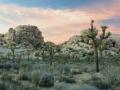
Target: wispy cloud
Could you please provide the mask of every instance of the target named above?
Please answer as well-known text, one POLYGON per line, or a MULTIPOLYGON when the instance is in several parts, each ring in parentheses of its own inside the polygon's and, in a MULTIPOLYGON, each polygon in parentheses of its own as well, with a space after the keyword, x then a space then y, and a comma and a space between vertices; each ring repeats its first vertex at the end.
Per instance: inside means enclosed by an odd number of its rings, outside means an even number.
POLYGON ((65 40, 65 38, 62 40, 57 40, 62 34, 66 34, 65 36, 67 37, 69 37, 69 35, 67 36, 66 36, 68 34, 65 33, 70 33, 70 34, 74 32, 79 29, 81 29, 77 26, 84 24, 89 23, 90 19, 88 15, 86 15, 86 13, 81 10, 77 11, 76 10, 74 11, 70 9, 53 9, 49 8, 47 9, 39 8, 35 8, 21 7, 14 5, 2 5, 4 4, 0 5, 0 14, 1 12, 0 19, 0 23, 6 24, 7 28, 1 27, 4 28, 0 31, 2 32, 6 32, 8 29, 8 27, 15 27, 20 24, 28 24, 37 25, 43 33, 45 37, 45 40, 52 40, 56 42, 60 42, 65 40), (56 40, 50 39, 53 37, 56 37, 56 40), (76 28, 72 28, 76 26, 76 28))
MULTIPOLYGON (((28 7, 18 6, 14 4, 0 4, 0 32, 4 33, 7 32, 8 28, 11 27, 16 27, 17 25, 24 24, 29 24, 38 26, 43 33, 43 37, 44 36, 46 41, 53 41, 57 43, 59 43, 66 40, 70 37, 76 34, 80 34, 80 30, 89 27, 89 23, 91 19, 95 19, 97 23, 97 27, 99 25, 102 20, 111 19, 111 18, 116 16, 120 16, 120 13, 117 12, 120 10, 120 6, 116 7, 116 5, 119 5, 119 3, 115 3, 111 6, 103 6, 99 5, 93 8, 93 7, 88 8, 90 7, 84 8, 86 7, 80 8, 60 9, 48 8, 32 7, 28 7)), ((112 24, 111 23, 110 29, 108 29, 115 33, 120 33, 120 32, 117 27, 112 24)), ((120 0, 117 0, 117 2, 120 1, 120 0)), ((106 23, 107 24, 110 22, 106 23)))

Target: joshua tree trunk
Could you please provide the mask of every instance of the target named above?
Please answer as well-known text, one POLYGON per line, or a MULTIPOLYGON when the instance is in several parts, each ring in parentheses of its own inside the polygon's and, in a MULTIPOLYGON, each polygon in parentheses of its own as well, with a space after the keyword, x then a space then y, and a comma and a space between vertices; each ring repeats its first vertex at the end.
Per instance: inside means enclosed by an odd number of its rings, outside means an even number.
POLYGON ((100 51, 100 57, 102 61, 103 59, 103 53, 101 49, 100 51))
POLYGON ((50 51, 50 66, 54 65, 53 64, 54 54, 54 50, 52 48, 50 51))
MULTIPOLYGON (((99 48, 100 56, 101 62, 103 59, 103 55, 102 44, 103 38, 101 38, 100 42, 101 44, 99 48)), ((104 35, 104 34, 103 33, 103 35, 104 35)))
POLYGON ((52 59, 50 62, 50 66, 52 66, 52 59))
POLYGON ((41 54, 42 55, 42 59, 44 62, 45 58, 45 51, 43 50, 41 54))
POLYGON ((13 62, 15 59, 15 52, 16 51, 12 50, 12 56, 13 62))
POLYGON ((53 64, 53 56, 50 56, 50 66, 54 65, 53 64))
POLYGON ((94 46, 93 44, 94 48, 95 57, 96 65, 96 72, 99 72, 100 71, 99 67, 99 63, 98 50, 97 45, 94 39, 93 38, 93 42, 94 46))
POLYGON ((96 72, 97 72, 101 71, 99 69, 99 62, 98 55, 98 51, 96 47, 95 48, 95 53, 96 65, 96 72))
POLYGON ((29 62, 30 59, 30 55, 28 53, 28 57, 27 58, 29 62))

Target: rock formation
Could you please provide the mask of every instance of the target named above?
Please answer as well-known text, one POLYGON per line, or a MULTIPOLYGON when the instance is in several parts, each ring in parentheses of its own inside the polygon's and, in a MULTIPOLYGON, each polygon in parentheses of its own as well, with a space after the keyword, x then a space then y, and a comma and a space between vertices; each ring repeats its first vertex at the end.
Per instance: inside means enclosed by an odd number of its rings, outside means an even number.
POLYGON ((15 28, 10 28, 7 34, 6 35, 6 40, 9 40, 14 41, 17 45, 21 45, 27 47, 32 47, 36 48, 43 44, 44 43, 44 39, 41 32, 38 28, 38 27, 31 25, 20 25, 15 28))

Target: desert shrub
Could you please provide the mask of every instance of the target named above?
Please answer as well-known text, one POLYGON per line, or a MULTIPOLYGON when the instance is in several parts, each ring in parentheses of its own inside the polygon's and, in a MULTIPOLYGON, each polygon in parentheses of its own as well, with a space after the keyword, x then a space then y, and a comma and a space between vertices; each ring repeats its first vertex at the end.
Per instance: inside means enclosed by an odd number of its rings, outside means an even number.
POLYGON ((7 90, 5 83, 4 83, 0 81, 0 90, 7 90))
POLYGON ((107 57, 105 57, 107 62, 113 63, 116 64, 120 64, 120 53, 118 54, 111 55, 109 54, 105 56, 107 57))
POLYGON ((27 70, 31 69, 31 61, 28 62, 26 59, 24 62, 23 60, 20 64, 21 69, 25 71, 29 71, 27 70))
POLYGON ((8 82, 4 81, 1 82, 0 80, 0 90, 38 90, 38 89, 32 86, 27 85, 29 86, 25 86, 19 83, 10 82, 6 81, 8 82))
POLYGON ((58 71, 63 74, 70 74, 71 66, 67 64, 65 65, 61 65, 63 64, 59 65, 58 64, 57 69, 58 71))
POLYGON ((99 90, 95 87, 90 85, 84 84, 86 85, 74 85, 69 88, 69 90, 99 90))
POLYGON ((71 83, 76 83, 75 79, 72 78, 68 76, 61 75, 58 79, 60 82, 71 83))
POLYGON ((98 73, 94 73, 94 75, 93 73, 91 77, 93 81, 94 80, 102 80, 106 78, 102 75, 104 74, 98 73))
POLYGON ((109 90, 111 87, 111 85, 107 82, 104 80, 95 80, 97 81, 93 81, 92 84, 93 85, 100 89, 101 90, 109 90))
POLYGON ((43 72, 49 71, 49 65, 41 62, 40 64, 40 62, 38 63, 32 64, 32 65, 31 69, 34 70, 41 70, 39 71, 43 72))
MULTIPOLYGON (((26 86, 28 87, 24 86, 22 90, 42 90, 35 87, 30 87, 26 86)), ((21 90, 21 89, 20 88, 20 90, 21 90)))
POLYGON ((103 75, 107 78, 105 79, 112 85, 120 85, 120 68, 115 66, 110 66, 106 67, 107 68, 103 71, 103 75))
POLYGON ((0 69, 10 69, 12 67, 10 65, 2 64, 0 64, 0 69))
POLYGON ((17 70, 19 70, 20 66, 16 63, 11 63, 11 68, 17 70))
POLYGON ((78 85, 74 85, 63 83, 57 83, 59 84, 55 85, 54 90, 98 90, 95 86, 87 85, 88 84, 78 85))
POLYGON ((32 82, 36 85, 34 86, 39 86, 41 73, 37 71, 33 72, 32 73, 32 77, 31 75, 32 82))
POLYGON ((32 71, 32 76, 31 77, 32 81, 35 85, 36 86, 46 87, 50 87, 54 86, 54 76, 52 74, 44 72, 38 71, 34 71, 33 73, 32 71))
POLYGON ((89 84, 93 85, 100 89, 101 90, 107 90, 111 88, 111 85, 110 84, 103 75, 99 73, 95 73, 94 75, 93 73, 91 80, 90 79, 89 84))
POLYGON ((88 71, 88 67, 86 66, 81 66, 81 71, 83 72, 87 72, 88 71))
POLYGON ((38 71, 36 71, 32 73, 32 82, 37 86, 46 87, 50 87, 54 86, 54 76, 52 74, 44 72, 38 71))
POLYGON ((80 68, 82 68, 84 72, 86 72, 90 73, 95 71, 95 64, 94 63, 90 64, 92 63, 84 63, 82 67, 80 68))
POLYGON ((82 85, 75 85, 71 86, 69 90, 99 90, 95 87, 90 85, 84 84, 82 85))
POLYGON ((68 84, 70 85, 63 83, 57 83, 59 84, 55 85, 54 90, 98 90, 95 86, 87 85, 88 84, 78 85, 72 85, 68 84))
MULTIPOLYGON (((17 84, 12 84, 14 83, 7 81, 8 82, 4 81, 3 81, 1 82, 0 83, 0 90, 20 90, 20 88, 16 88, 18 87, 17 84)), ((22 90, 23 89, 21 89, 21 90, 22 90)))
POLYGON ((50 87, 54 86, 54 76, 51 74, 46 73, 42 75, 40 80, 39 85, 42 87, 50 87))
POLYGON ((13 77, 7 73, 3 73, 1 76, 1 80, 6 81, 11 81, 13 77))
POLYGON ((12 68, 13 69, 18 70, 19 69, 19 65, 15 63, 6 63, 4 64, 0 64, 0 69, 8 69, 8 70, 12 68))
POLYGON ((22 72, 20 72, 17 76, 17 80, 30 80, 30 79, 27 74, 28 73, 22 72))
POLYGON ((79 66, 80 72, 84 73, 82 72, 85 72, 90 73, 95 71, 95 65, 90 63, 85 62, 87 63, 81 62, 83 63, 79 64, 80 68, 79 66))
POLYGON ((54 86, 54 90, 69 90, 69 85, 65 83, 58 83, 54 86))
POLYGON ((82 71, 78 68, 72 68, 71 70, 71 74, 74 75, 78 74, 82 74, 82 71))

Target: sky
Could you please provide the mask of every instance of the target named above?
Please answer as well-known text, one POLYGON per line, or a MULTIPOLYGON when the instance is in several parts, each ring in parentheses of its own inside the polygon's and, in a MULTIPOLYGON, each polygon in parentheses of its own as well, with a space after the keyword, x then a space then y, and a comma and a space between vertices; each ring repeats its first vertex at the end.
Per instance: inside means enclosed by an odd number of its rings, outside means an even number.
POLYGON ((106 25, 109 27, 108 30, 109 31, 116 34, 120 34, 120 0, 0 0, 0 33, 6 33, 10 27, 13 27, 14 28, 19 25, 33 25, 38 26, 44 37, 45 41, 52 41, 56 43, 61 43, 69 39, 71 36, 75 35, 79 35, 81 31, 89 27, 90 20, 93 19, 95 20, 95 24, 99 31, 101 26, 102 25, 106 25))

